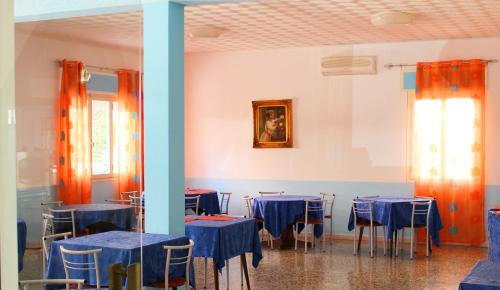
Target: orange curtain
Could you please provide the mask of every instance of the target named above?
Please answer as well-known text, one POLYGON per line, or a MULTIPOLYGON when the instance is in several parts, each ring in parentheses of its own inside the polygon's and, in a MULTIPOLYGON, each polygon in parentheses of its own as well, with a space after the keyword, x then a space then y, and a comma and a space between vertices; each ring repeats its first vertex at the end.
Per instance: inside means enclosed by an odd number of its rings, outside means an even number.
POLYGON ((484 110, 485 88, 485 63, 481 60, 469 60, 426 63, 417 63, 416 98, 414 116, 414 152, 415 196, 431 196, 436 199, 444 228, 440 235, 442 242, 478 245, 485 240, 484 223, 484 110))
POLYGON ((65 204, 86 203, 91 203, 91 158, 90 135, 88 109, 88 98, 85 85, 81 81, 82 72, 85 68, 82 62, 62 60, 62 67, 61 90, 56 116, 56 158, 58 182, 57 187, 58 200, 63 200, 65 204))
POLYGON ((140 83, 141 79, 141 75, 138 71, 122 70, 118 70, 118 116, 115 131, 115 145, 118 151, 115 162, 115 166, 118 176, 118 193, 129 191, 141 191, 144 186, 141 186, 143 178, 143 160, 142 107, 142 96, 140 83))

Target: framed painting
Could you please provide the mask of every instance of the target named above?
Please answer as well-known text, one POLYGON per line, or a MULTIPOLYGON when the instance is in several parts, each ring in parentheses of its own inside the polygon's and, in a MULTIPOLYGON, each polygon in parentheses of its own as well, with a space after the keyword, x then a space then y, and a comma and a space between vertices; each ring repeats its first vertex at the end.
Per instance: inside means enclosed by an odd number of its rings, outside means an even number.
POLYGON ((252 102, 253 110, 253 118, 254 124, 253 129, 253 148, 289 148, 293 147, 292 128, 292 99, 286 99, 284 100, 276 100, 254 101, 252 102))

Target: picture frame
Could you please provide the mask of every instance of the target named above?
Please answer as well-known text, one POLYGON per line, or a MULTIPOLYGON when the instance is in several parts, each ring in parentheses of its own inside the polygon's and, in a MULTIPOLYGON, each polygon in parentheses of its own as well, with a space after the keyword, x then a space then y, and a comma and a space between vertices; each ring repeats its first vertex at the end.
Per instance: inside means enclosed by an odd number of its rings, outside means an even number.
POLYGON ((282 100, 266 100, 252 101, 253 113, 253 148, 293 148, 293 142, 292 101, 291 99, 284 99, 282 100))

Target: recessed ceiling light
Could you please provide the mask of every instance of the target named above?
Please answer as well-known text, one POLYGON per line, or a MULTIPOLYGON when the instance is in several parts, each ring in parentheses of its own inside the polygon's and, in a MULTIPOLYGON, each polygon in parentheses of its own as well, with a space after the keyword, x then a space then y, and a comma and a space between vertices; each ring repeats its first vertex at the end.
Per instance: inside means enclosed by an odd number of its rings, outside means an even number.
POLYGON ((396 11, 384 11, 386 12, 382 12, 372 15, 371 18, 371 23, 376 26, 401 25, 414 23, 413 22, 414 18, 414 15, 409 13, 402 12, 396 11))
POLYGON ((210 25, 206 25, 208 26, 203 26, 193 27, 189 29, 188 28, 188 33, 189 37, 194 38, 218 38, 225 30, 226 29, 210 25))

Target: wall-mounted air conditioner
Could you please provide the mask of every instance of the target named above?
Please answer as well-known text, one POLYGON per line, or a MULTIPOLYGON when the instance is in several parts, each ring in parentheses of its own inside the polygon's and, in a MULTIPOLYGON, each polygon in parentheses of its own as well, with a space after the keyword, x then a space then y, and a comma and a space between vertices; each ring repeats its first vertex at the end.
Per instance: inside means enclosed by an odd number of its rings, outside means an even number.
POLYGON ((323 76, 346 75, 377 74, 376 56, 335 56, 333 57, 326 57, 322 59, 321 66, 323 76))

